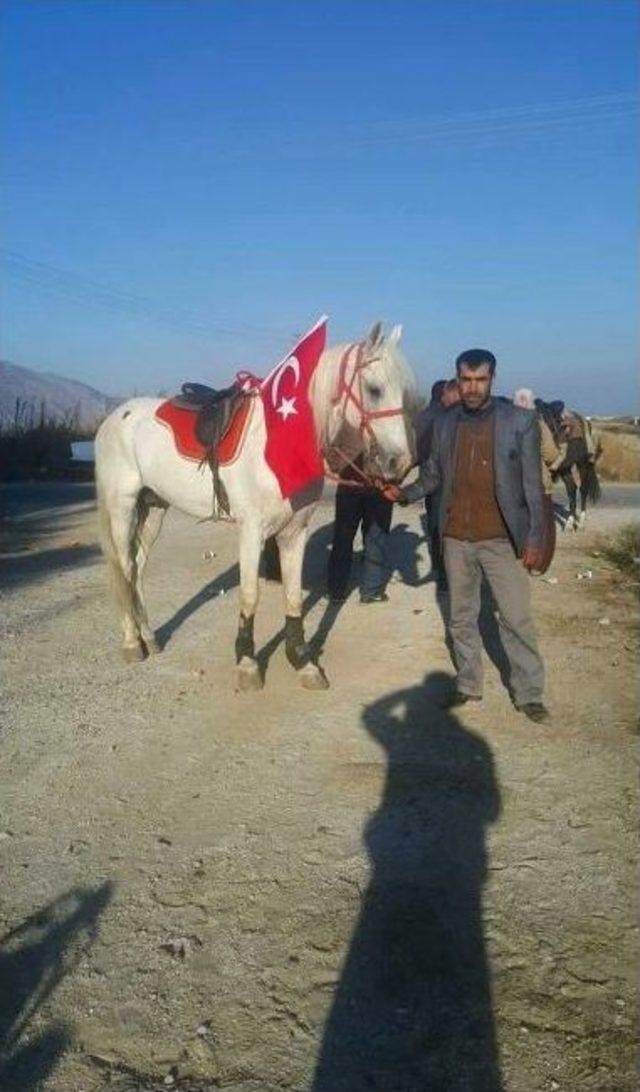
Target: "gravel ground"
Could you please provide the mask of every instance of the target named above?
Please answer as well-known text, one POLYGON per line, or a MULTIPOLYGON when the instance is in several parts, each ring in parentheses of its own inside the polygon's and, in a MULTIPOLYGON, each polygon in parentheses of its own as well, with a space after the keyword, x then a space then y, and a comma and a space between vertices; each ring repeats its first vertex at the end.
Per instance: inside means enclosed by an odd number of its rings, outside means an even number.
MULTIPOLYGON (((239 695, 234 688, 233 651, 238 599, 234 528, 199 524, 171 514, 148 567, 151 612, 166 645, 163 654, 134 667, 120 663, 115 615, 107 597, 90 485, 3 489, 0 753, 4 799, 0 824, 2 960, 0 1088, 9 1091, 86 1092, 155 1089, 323 1092, 629 1092, 636 1087, 633 1062, 636 926, 633 867, 636 839, 637 590, 604 563, 597 538, 628 517, 638 487, 610 489, 586 532, 562 537, 552 570, 532 588, 549 681, 550 726, 533 726, 511 707, 496 667, 487 659, 485 700, 452 714, 438 705, 453 675, 416 510, 397 512, 392 539, 397 570, 387 604, 362 607, 353 596, 337 614, 320 596, 332 510, 320 508, 307 556, 308 634, 315 635, 332 688, 324 694, 300 690, 282 652, 280 589, 264 584, 257 633, 268 669, 263 693, 239 695)), ((499 662, 488 611, 487 644, 499 662)))

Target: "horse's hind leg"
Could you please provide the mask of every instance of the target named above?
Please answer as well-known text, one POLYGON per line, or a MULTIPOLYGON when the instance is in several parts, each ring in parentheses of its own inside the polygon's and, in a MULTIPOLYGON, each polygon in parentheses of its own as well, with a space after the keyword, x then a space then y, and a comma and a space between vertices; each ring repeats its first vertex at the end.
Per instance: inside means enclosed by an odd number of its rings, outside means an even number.
POLYGON ((135 582, 134 540, 138 521, 137 495, 122 494, 110 496, 108 501, 99 494, 99 506, 103 551, 108 564, 117 601, 120 611, 123 640, 122 650, 125 660, 131 662, 145 658, 145 650, 141 643, 135 582))
POLYGON ((289 661, 296 670, 301 684, 304 688, 316 690, 328 688, 329 684, 327 678, 313 657, 311 650, 304 637, 302 614, 302 569, 306 537, 306 526, 296 526, 292 520, 284 529, 278 537, 285 604, 285 640, 286 654, 289 661))
POLYGON ((138 519, 135 536, 135 551, 133 577, 134 603, 140 636, 148 653, 157 653, 161 651, 161 647, 149 623, 143 585, 143 574, 150 550, 159 535, 167 506, 158 501, 144 489, 139 496, 137 504, 138 519))

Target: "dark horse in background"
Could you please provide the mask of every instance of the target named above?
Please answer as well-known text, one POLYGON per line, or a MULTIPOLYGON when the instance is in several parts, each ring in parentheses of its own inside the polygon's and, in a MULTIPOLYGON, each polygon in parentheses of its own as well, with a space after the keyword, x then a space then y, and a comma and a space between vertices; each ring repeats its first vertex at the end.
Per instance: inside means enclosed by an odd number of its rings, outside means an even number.
POLYGON ((550 429, 557 446, 566 453, 562 462, 554 471, 554 480, 562 479, 566 488, 569 504, 569 514, 564 524, 564 531, 583 529, 586 522, 587 502, 595 503, 600 499, 601 491, 595 463, 601 452, 600 446, 594 438, 589 421, 575 411, 566 411, 563 401, 546 403, 537 398, 536 407, 550 429), (578 487, 580 492, 580 512, 577 514, 577 501, 578 487))

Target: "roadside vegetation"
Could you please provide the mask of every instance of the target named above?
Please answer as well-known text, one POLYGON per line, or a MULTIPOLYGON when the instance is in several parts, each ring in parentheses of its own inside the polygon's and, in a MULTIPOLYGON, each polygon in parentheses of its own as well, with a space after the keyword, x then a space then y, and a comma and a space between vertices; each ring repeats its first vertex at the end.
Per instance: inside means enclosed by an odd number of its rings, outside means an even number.
POLYGON ((43 401, 39 406, 17 399, 12 422, 0 423, 0 481, 11 481, 38 478, 65 477, 70 471, 71 443, 80 440, 91 440, 96 431, 80 428, 77 411, 68 413, 61 418, 50 415, 43 401))
POLYGON ((636 521, 627 524, 622 527, 605 543, 602 552, 605 557, 623 573, 640 578, 640 522, 636 521))

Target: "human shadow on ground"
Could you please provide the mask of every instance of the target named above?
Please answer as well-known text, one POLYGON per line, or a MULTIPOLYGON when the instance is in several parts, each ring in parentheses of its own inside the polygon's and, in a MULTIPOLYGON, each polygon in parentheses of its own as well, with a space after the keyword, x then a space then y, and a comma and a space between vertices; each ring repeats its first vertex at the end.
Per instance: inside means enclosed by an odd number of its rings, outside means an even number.
POLYGON ((489 973, 482 918, 482 891, 487 869, 485 831, 500 813, 500 799, 490 747, 442 707, 453 682, 446 673, 427 674, 423 684, 392 693, 366 707, 363 726, 388 754, 388 767, 383 799, 368 822, 364 836, 373 872, 326 1025, 311 1092, 500 1092, 503 1088, 494 1026, 489 973))
POLYGON ((0 1089, 18 1092, 35 1092, 52 1071, 72 1042, 72 1029, 64 1023, 54 1022, 47 1028, 33 1033, 31 1026, 33 1019, 65 976, 71 972, 97 937, 99 919, 113 895, 113 884, 106 882, 95 888, 78 888, 72 890, 29 918, 21 925, 0 938, 0 1089))
MULTIPOLYGON (((498 672, 503 685, 510 694, 511 667, 500 636, 499 624, 497 618, 497 607, 489 585, 483 577, 481 585, 478 625, 481 639, 484 649, 498 672)), ((453 666, 456 667, 454 648, 449 626, 450 618, 450 601, 448 591, 440 589, 436 590, 436 601, 442 618, 445 634, 445 643, 453 666)))

